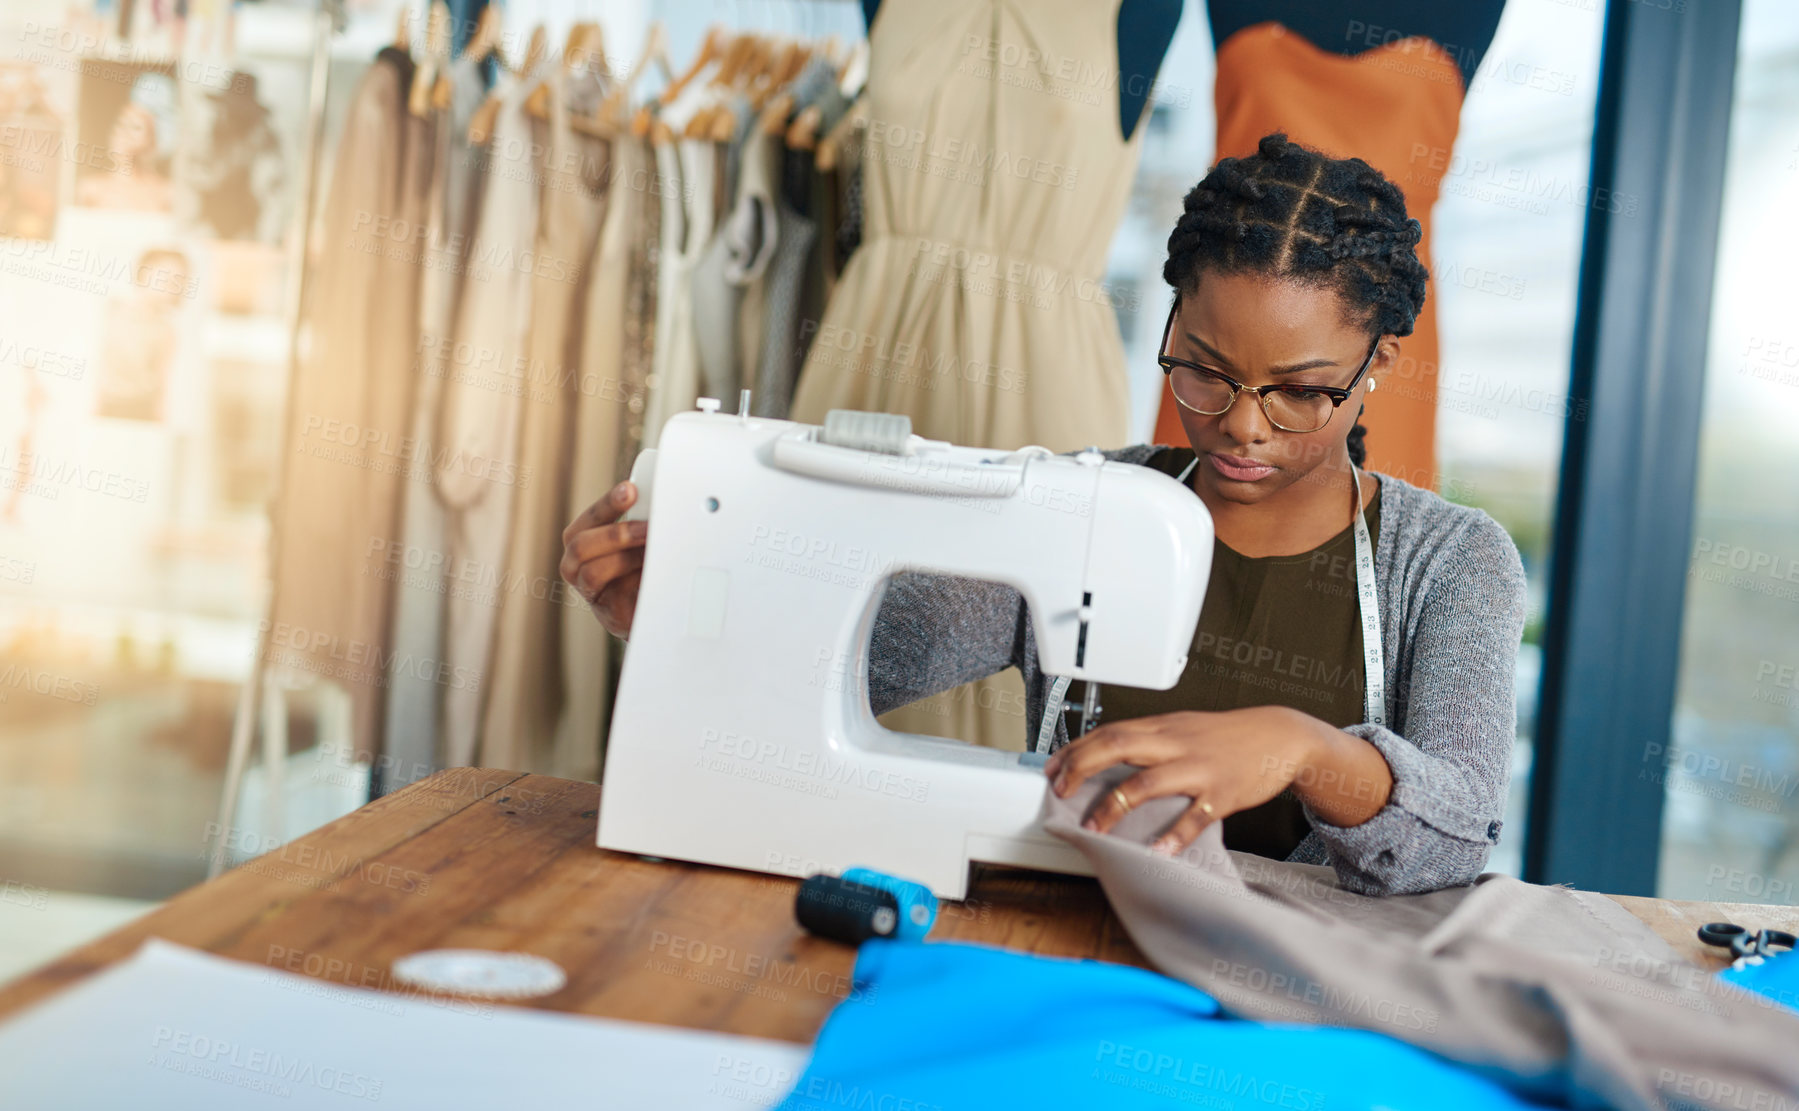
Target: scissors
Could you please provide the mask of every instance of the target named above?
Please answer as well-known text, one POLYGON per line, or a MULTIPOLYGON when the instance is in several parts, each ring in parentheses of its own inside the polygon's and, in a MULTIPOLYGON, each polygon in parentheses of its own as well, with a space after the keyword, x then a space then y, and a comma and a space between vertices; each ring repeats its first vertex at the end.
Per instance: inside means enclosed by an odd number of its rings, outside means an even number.
POLYGON ((1718 922, 1702 925, 1697 931, 1697 937, 1706 944, 1726 948, 1736 960, 1770 957, 1781 951, 1799 948, 1799 941, 1792 933, 1780 930, 1768 929, 1753 931, 1734 923, 1718 922))

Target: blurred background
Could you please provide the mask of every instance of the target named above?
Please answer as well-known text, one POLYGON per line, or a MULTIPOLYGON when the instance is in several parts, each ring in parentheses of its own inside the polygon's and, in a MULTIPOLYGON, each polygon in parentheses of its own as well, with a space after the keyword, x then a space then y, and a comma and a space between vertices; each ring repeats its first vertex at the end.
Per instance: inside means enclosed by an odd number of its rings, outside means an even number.
MULTIPOLYGON (((307 225, 331 187, 347 107, 360 77, 406 19, 424 41, 424 13, 394 0, 356 0, 334 21, 314 4, 96 0, 66 5, 0 0, 0 979, 33 965, 206 878, 210 864, 254 857, 362 804, 385 787, 343 695, 327 679, 287 676, 245 699, 268 609, 274 538, 269 510, 288 447, 290 373, 301 348, 307 225), (231 820, 220 823, 234 723, 257 727, 231 820)), ((1799 7, 1777 0, 1743 0, 1728 131, 1677 684, 1667 736, 1617 773, 1662 794, 1657 894, 1677 898, 1793 903, 1799 863, 1799 342, 1791 261, 1799 247, 1799 7)), ((1588 187, 1607 13, 1600 0, 1510 0, 1467 89, 1453 153, 1444 159, 1431 234, 1440 345, 1434 480, 1444 497, 1491 512, 1518 541, 1530 580, 1532 612, 1518 666, 1519 721, 1508 829, 1490 867, 1522 873, 1556 509, 1567 429, 1588 417, 1570 382, 1586 227, 1594 209, 1633 204, 1628 182, 1599 200, 1588 187)), ((1188 2, 1160 71, 1127 210, 1113 238, 1105 280, 1126 346, 1133 439, 1150 437, 1163 383, 1154 355, 1168 301, 1159 271, 1183 195, 1215 159, 1214 50, 1204 8, 1188 2)), ((578 21, 600 21, 609 69, 624 72, 656 24, 679 73, 714 26, 852 44, 865 35, 863 8, 851 0, 514 0, 503 7, 504 51, 519 54, 536 27, 558 48, 578 21)), ((289 560, 324 555, 290 539, 289 560)), ((653 96, 665 78, 649 71, 639 89, 653 96)))

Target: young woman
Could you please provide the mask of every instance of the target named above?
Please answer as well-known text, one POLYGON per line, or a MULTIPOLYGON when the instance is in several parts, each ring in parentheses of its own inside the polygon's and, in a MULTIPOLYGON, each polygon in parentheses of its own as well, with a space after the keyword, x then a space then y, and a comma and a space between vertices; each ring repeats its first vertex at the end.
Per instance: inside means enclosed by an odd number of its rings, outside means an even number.
POLYGON ((116 118, 106 144, 110 163, 83 177, 77 187, 77 201, 84 205, 140 211, 168 211, 173 201, 169 171, 177 140, 178 112, 175 80, 160 72, 140 73, 116 118))
MULTIPOLYGON (((1106 453, 1110 459, 1157 468, 1187 484, 1209 509, 1217 532, 1212 573, 1185 675, 1169 692, 1110 687, 1096 694, 1102 723, 1070 742, 1059 706, 1089 701, 1037 668, 1033 633, 1020 594, 1002 585, 919 573, 894 576, 875 624, 868 681, 875 713, 1016 665, 1025 676, 1031 741, 1054 751, 1045 769, 1058 795, 1118 763, 1141 769, 1098 803, 1087 823, 1106 831, 1128 810, 1163 795, 1191 800, 1155 848, 1178 853, 1210 823, 1222 820, 1227 847, 1332 867, 1345 887, 1372 894, 1424 891, 1473 881, 1499 837, 1514 730, 1513 670, 1524 618, 1524 575, 1515 546, 1495 520, 1393 477, 1362 471, 1361 402, 1395 365, 1425 296, 1427 272, 1413 250, 1420 234, 1399 190, 1360 159, 1332 159, 1273 134, 1249 158, 1223 159, 1187 197, 1163 274, 1176 293, 1159 359, 1178 403, 1189 448, 1137 446, 1106 453)), ((625 482, 568 526, 561 572, 614 634, 628 634, 643 560, 644 524, 615 522, 636 497, 625 482)))

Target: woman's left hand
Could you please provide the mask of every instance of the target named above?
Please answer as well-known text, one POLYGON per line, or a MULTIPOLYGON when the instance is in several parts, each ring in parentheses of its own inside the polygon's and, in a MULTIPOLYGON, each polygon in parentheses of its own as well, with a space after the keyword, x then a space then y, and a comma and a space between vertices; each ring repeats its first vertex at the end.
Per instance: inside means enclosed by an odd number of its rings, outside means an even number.
POLYGON ((1186 812, 1150 847, 1171 856, 1183 851, 1210 823, 1272 799, 1310 768, 1328 740, 1319 732, 1336 733, 1332 727, 1302 712, 1285 707, 1263 706, 1220 712, 1176 712, 1102 725, 1058 750, 1044 766, 1058 796, 1067 797, 1090 777, 1121 762, 1144 769, 1098 800, 1083 827, 1105 833, 1130 809, 1162 796, 1182 796, 1193 800, 1186 812), (1122 792, 1128 807, 1116 797, 1122 792))

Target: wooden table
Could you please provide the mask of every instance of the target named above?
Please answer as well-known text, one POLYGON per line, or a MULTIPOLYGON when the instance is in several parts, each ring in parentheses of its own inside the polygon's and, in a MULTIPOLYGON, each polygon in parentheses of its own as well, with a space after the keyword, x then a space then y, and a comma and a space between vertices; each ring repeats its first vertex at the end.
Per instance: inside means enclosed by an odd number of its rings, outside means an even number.
MULTIPOLYGON (((393 959, 427 948, 466 947, 525 951, 553 959, 570 974, 567 988, 530 1006, 810 1043, 833 1005, 848 994, 855 950, 804 933, 791 913, 798 881, 685 863, 653 862, 596 848, 597 784, 464 767, 436 774, 178 896, 145 917, 1 988, 1 1018, 128 956, 152 935, 225 956, 345 984, 394 989, 388 970, 393 959)), ((978 941, 1045 954, 1146 965, 1092 879, 983 867, 965 902, 945 902, 932 938, 978 941)), ((1618 901, 1703 967, 1723 965, 1692 936, 1697 923, 1719 919, 1799 929, 1799 909, 1618 897, 1618 901)))

